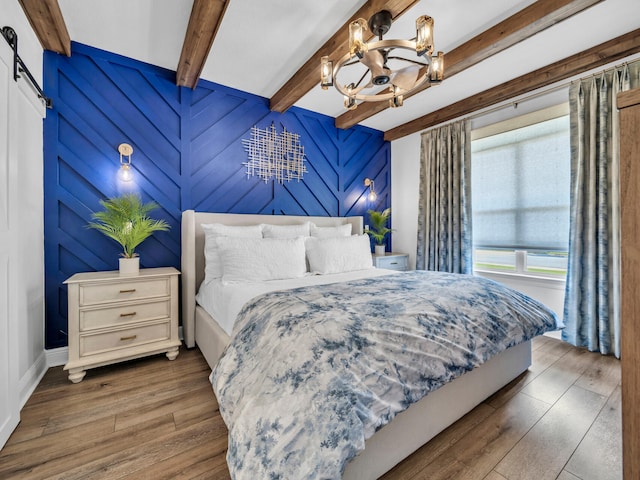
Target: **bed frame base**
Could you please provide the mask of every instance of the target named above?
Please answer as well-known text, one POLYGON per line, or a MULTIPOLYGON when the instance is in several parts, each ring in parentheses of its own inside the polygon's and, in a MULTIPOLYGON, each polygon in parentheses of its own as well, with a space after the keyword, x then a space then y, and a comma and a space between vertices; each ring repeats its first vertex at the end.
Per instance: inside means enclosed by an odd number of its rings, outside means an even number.
POLYGON ((343 475, 343 480, 368 480, 378 478, 471 410, 491 395, 527 370, 531 363, 531 342, 526 342, 508 349, 479 367, 431 393, 405 411, 397 415, 393 420, 365 442, 365 450, 348 464, 343 475))
POLYGON ((229 342, 230 338, 226 332, 221 328, 217 322, 213 321, 206 311, 198 305, 195 310, 195 336, 197 344, 211 369, 213 370, 218 361, 229 342))

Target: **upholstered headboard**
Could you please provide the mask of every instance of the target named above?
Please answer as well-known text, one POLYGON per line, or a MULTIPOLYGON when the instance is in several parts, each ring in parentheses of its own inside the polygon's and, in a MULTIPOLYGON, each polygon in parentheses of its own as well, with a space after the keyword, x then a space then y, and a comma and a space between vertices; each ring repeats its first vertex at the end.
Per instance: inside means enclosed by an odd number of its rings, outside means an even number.
POLYGON ((349 217, 317 217, 301 216, 234 214, 198 212, 188 209, 182 213, 181 240, 182 244, 181 249, 182 312, 183 334, 186 345, 191 348, 195 346, 195 296, 200 285, 204 278, 205 263, 204 254, 204 234, 201 224, 219 223, 238 226, 264 224, 281 225, 299 224, 310 221, 319 226, 337 226, 350 223, 354 234, 361 234, 363 230, 363 217, 359 216, 349 217))

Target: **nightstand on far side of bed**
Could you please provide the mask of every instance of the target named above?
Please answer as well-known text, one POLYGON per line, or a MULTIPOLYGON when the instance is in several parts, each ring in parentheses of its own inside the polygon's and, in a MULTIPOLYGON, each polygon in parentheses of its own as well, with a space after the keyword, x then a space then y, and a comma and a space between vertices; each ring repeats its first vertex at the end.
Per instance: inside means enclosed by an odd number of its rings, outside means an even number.
POLYGON ((408 254, 391 252, 387 252, 383 255, 372 254, 373 263, 374 267, 378 268, 402 271, 406 271, 408 268, 408 254))
POLYGON ((120 276, 118 271, 77 273, 64 282, 68 287, 68 323, 69 359, 64 369, 69 371, 69 380, 74 383, 81 382, 88 369, 154 354, 165 352, 170 361, 176 359, 181 342, 178 335, 179 302, 178 291, 179 271, 171 267, 141 269, 138 275, 120 276))

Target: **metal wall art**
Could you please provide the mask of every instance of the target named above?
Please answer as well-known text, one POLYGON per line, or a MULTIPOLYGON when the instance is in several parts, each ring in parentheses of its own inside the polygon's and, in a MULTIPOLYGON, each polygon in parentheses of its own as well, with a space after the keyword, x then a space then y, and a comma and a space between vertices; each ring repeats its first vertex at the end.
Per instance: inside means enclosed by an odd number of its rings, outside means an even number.
POLYGON ((300 143, 298 134, 287 131, 285 127, 280 135, 273 123, 270 127, 263 129, 253 126, 251 130, 251 138, 241 140, 248 154, 248 161, 242 163, 246 168, 247 177, 257 176, 266 182, 272 179, 282 184, 285 180, 288 182, 294 179, 300 181, 306 171, 304 147, 300 143))

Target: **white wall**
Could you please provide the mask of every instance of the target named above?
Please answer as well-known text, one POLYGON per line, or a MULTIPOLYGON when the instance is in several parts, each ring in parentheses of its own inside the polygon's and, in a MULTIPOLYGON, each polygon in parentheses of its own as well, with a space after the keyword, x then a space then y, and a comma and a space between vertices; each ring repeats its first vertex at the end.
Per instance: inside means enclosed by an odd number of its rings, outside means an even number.
MULTIPOLYGON (((4 38, 0 38, 4 78, 8 79, 1 93, 0 103, 8 119, 5 132, 6 139, 0 147, 6 160, 5 180, 7 187, 3 199, 7 222, 4 229, 4 238, 8 239, 9 251, 8 262, 0 264, 0 277, 9 278, 8 317, 12 353, 9 360, 16 384, 11 386, 17 391, 17 400, 19 408, 23 406, 47 368, 44 347, 44 275, 43 162, 43 120, 45 108, 28 82, 21 77, 16 83, 13 78, 12 52, 4 38)), ((0 6, 2 26, 11 26, 18 35, 19 54, 37 81, 42 85, 42 49, 19 4, 14 0, 0 0, 0 6)), ((0 348, 7 347, 3 341, 0 348)))
MULTIPOLYGON (((417 243, 417 225, 419 186, 421 133, 415 133, 392 142, 391 149, 392 206, 393 250, 397 252, 408 253, 410 268, 415 268, 415 262, 417 243)), ((484 275, 522 292, 543 303, 553 310, 561 318, 564 295, 564 281, 541 279, 528 279, 527 277, 484 275)), ((568 87, 527 101, 521 101, 515 109, 513 105, 472 119, 472 129, 498 122, 567 101, 568 95, 568 87)))
POLYGON ((409 269, 415 269, 416 256, 418 205, 420 161, 420 134, 416 133, 391 142, 391 185, 392 227, 394 231, 392 235, 392 248, 394 252, 409 253, 409 269))

